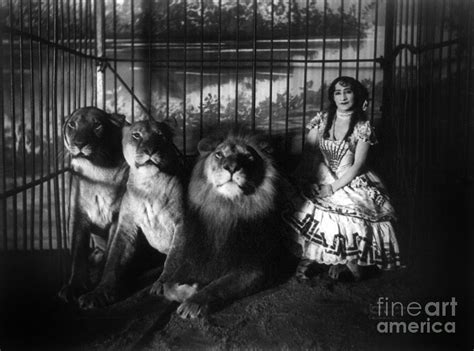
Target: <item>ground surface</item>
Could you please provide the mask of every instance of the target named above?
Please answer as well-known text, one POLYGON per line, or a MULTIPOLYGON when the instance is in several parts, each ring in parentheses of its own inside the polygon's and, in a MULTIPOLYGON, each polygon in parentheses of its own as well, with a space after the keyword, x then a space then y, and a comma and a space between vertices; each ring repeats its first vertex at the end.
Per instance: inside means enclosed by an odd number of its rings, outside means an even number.
MULTIPOLYGON (((276 286, 233 303, 201 320, 192 321, 180 319, 174 311, 176 306, 168 303, 157 297, 149 297, 144 288, 126 300, 111 307, 93 312, 82 312, 60 303, 51 295, 40 295, 41 286, 35 281, 13 297, 7 293, 2 301, 16 301, 2 306, 4 322, 0 336, 0 350, 38 349, 81 350, 150 350, 173 349, 264 349, 361 350, 442 350, 472 349, 467 332, 469 327, 467 318, 469 289, 468 283, 447 272, 444 262, 439 260, 437 253, 433 252, 409 263, 408 267, 399 271, 376 274, 359 283, 333 283, 323 276, 312 279, 309 284, 302 284, 292 278, 276 286), (379 297, 387 297, 391 301, 411 302, 450 301, 454 295, 459 304, 456 316, 449 319, 456 322, 456 334, 382 334, 377 331, 378 318, 375 305, 379 297)), ((411 321, 416 319, 399 317, 398 321, 411 321)), ((17 284, 23 279, 29 280, 27 275, 16 279, 17 284)), ((9 268, 18 269, 12 265, 13 260, 9 258, 9 268)), ((38 268, 32 261, 30 266, 38 268)))

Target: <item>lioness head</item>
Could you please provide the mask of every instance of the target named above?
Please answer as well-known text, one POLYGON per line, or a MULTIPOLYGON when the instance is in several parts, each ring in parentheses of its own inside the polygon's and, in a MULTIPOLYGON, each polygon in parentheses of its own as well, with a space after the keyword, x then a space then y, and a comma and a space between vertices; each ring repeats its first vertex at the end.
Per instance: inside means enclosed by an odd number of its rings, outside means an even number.
POLYGON ((121 129, 125 122, 125 116, 114 114, 109 114, 104 111, 94 107, 83 107, 73 112, 66 120, 63 129, 64 142, 73 159, 86 159, 94 164, 102 166, 113 165, 119 159, 123 160, 121 150, 121 129))
POLYGON ((122 143, 124 156, 132 171, 139 172, 145 174, 160 172, 173 173, 176 169, 178 158, 176 151, 172 141, 173 134, 171 128, 165 122, 157 122, 153 120, 142 120, 134 123, 130 126, 125 127, 123 131, 123 138, 122 143))

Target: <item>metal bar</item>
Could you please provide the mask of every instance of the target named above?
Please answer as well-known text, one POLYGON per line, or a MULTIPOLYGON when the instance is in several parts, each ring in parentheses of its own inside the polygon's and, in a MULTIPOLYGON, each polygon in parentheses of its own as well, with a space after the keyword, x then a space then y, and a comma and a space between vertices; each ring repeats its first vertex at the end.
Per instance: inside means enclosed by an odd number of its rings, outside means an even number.
POLYGON ((257 54, 257 1, 253 0, 253 26, 252 47, 253 51, 252 74, 252 102, 251 111, 252 127, 252 131, 255 131, 256 125, 256 86, 257 66, 256 62, 257 54))
MULTIPOLYGON (((29 40, 29 50, 30 82, 30 118, 31 130, 32 134, 31 139, 32 161, 31 165, 32 173, 32 178, 34 181, 36 174, 36 156, 35 152, 36 146, 36 129, 35 120, 36 116, 35 111, 35 94, 34 85, 35 81, 34 77, 33 44, 32 40, 29 40)), ((31 189, 30 206, 30 212, 31 210, 30 219, 30 249, 34 250, 35 228, 34 222, 35 216, 35 189, 31 189)), ((28 0, 28 15, 29 19, 28 24, 30 34, 33 28, 32 21, 33 14, 32 9, 32 0, 28 0)), ((27 225, 25 222, 25 228, 27 225)), ((26 134, 24 137, 26 138, 26 134)))
POLYGON ((238 102, 239 98, 238 98, 239 76, 239 53, 240 25, 240 4, 239 0, 237 0, 236 11, 237 12, 236 17, 236 59, 235 61, 236 65, 235 70, 236 68, 235 81, 235 123, 239 122, 238 121, 238 102))
MULTIPOLYGON (((132 0, 130 4, 131 8, 130 12, 131 14, 131 88, 130 86, 132 94, 131 98, 131 122, 133 123, 135 119, 135 101, 133 97, 135 94, 135 2, 136 1, 132 0)), ((168 82, 167 95, 169 94, 169 70, 167 70, 168 79, 167 82, 168 82)), ((167 7, 168 11, 167 15, 169 18, 169 2, 167 2, 167 7)), ((169 109, 167 106, 167 111, 169 109)), ((167 100, 168 102, 169 96, 167 100)), ((168 60, 169 62, 169 55, 168 60)))
POLYGON ((34 187, 40 185, 49 181, 62 174, 67 172, 71 170, 69 167, 68 168, 60 169, 40 178, 37 179, 24 185, 19 186, 12 189, 3 191, 0 195, 0 199, 6 199, 10 197, 13 197, 34 187))
POLYGON ((288 34, 287 61, 287 70, 286 75, 287 73, 286 88, 286 104, 285 127, 285 151, 288 152, 289 147, 288 143, 289 143, 288 133, 289 127, 289 118, 290 96, 290 76, 291 60, 290 62, 291 56, 291 13, 292 15, 291 6, 292 0, 288 0, 288 31, 287 36, 288 34))
MULTIPOLYGON (((375 90, 376 84, 376 73, 377 67, 375 63, 375 61, 372 66, 372 89, 371 87, 372 92, 371 115, 371 121, 373 124, 374 120, 374 114, 376 97, 375 96, 376 88, 375 90)), ((378 17, 379 13, 379 3, 377 0, 375 3, 375 7, 374 34, 374 52, 373 56, 377 58, 378 38, 378 25, 379 21, 378 17)))
MULTIPOLYGON (((360 51, 361 31, 361 9, 362 5, 361 1, 363 0, 358 0, 358 14, 357 35, 356 54, 356 60, 357 58, 356 66, 356 79, 359 80, 359 75, 360 63, 359 58, 360 60, 360 51)), ((378 2, 377 0, 376 3, 378 2)))
MULTIPOLYGON (((53 64, 54 69, 53 72, 53 107, 52 112, 54 124, 53 125, 53 136, 54 134, 53 148, 54 156, 58 155, 58 100, 58 67, 59 55, 58 49, 54 49, 53 64)), ((54 193, 55 217, 57 246, 58 250, 62 248, 61 223, 60 200, 59 180, 56 176, 54 179, 53 177, 54 193)), ((54 41, 58 43, 58 3, 56 2, 53 9, 54 17, 54 41)), ((57 157, 56 156, 53 164, 55 173, 59 171, 59 166, 57 157)), ((59 250, 58 251, 59 267, 61 267, 62 257, 59 250)))
MULTIPOLYGON (((51 102, 50 98, 52 94, 50 93, 51 71, 51 62, 50 57, 51 51, 51 47, 47 45, 46 50, 47 55, 46 58, 47 67, 46 78, 46 137, 48 142, 47 155, 47 172, 50 173, 51 171, 51 159, 52 155, 51 150, 51 128, 50 130, 51 122, 51 112, 50 105, 51 107, 51 102)), ((53 248, 52 217, 51 183, 52 182, 48 181, 46 190, 47 196, 47 201, 48 211, 47 209, 48 223, 47 227, 48 229, 48 239, 49 249, 53 248)), ((46 35, 49 42, 50 36, 50 23, 51 13, 50 9, 51 7, 50 0, 47 0, 46 4, 47 8, 47 12, 46 35)))
POLYGON ((343 50, 343 46, 344 26, 344 0, 341 0, 340 14, 341 18, 340 25, 340 31, 339 50, 339 74, 337 75, 341 76, 342 74, 342 68, 343 50))
MULTIPOLYGON (((152 107, 152 65, 152 56, 153 58, 152 51, 152 35, 149 31, 147 34, 148 50, 148 61, 149 61, 147 66, 148 70, 148 91, 147 99, 148 111, 152 112, 151 111, 152 107)), ((148 26, 149 28, 153 28, 153 19, 152 15, 153 11, 152 9, 153 5, 153 2, 149 2, 148 5, 149 6, 148 11, 148 26)), ((151 115, 151 113, 148 114, 151 115)))
MULTIPOLYGON (((113 56, 114 60, 113 64, 114 66, 114 70, 117 71, 117 60, 116 62, 117 56, 117 12, 116 10, 117 4, 116 0, 112 1, 113 31, 113 56)), ((117 113, 118 88, 116 75, 114 75, 114 112, 117 113)), ((150 66, 150 81, 151 79, 151 64, 150 66)), ((150 95, 151 93, 151 84, 150 86, 150 95)), ((150 105, 151 105, 151 97, 150 99, 150 105)), ((151 62, 151 58, 150 56, 150 60, 151 62)), ((150 106, 150 110, 151 110, 151 106, 150 106)), ((150 15, 151 17, 151 12, 150 15)))
MULTIPOLYGON (((61 105, 60 113, 61 127, 64 123, 65 107, 66 98, 65 100, 66 88, 66 53, 63 51, 61 51, 61 90, 60 97, 61 105)), ((62 215, 61 218, 61 235, 63 236, 62 241, 64 244, 66 241, 66 224, 65 220, 66 206, 65 191, 66 187, 64 173, 61 176, 61 187, 62 191, 60 192, 61 198, 60 202, 62 215)), ((60 2, 61 6, 60 6, 61 30, 61 37, 62 45, 65 45, 65 29, 63 24, 65 23, 64 8, 64 2, 60 2)), ((59 156, 65 154, 65 148, 60 136, 59 134, 58 146, 59 152, 56 156, 57 159, 61 158, 61 168, 65 168, 65 161, 64 157, 59 156)))
MULTIPOLYGON (((37 42, 38 46, 38 65, 39 69, 38 76, 40 90, 39 95, 39 105, 38 112, 39 110, 40 136, 40 154, 39 158, 40 166, 40 178, 44 178, 44 111, 43 100, 44 92, 43 85, 44 87, 43 76, 43 46, 41 42, 37 42)), ((39 249, 42 250, 43 248, 43 221, 44 191, 43 182, 41 182, 39 188, 39 207, 40 211, 39 216, 39 223, 38 227, 39 235, 39 249)), ((42 35, 42 5, 40 1, 38 4, 38 10, 37 14, 38 18, 38 36, 41 37, 42 35)))
POLYGON ((53 42, 49 40, 33 34, 28 33, 10 26, 2 26, 2 31, 9 32, 20 37, 33 40, 35 42, 39 42, 48 46, 71 54, 75 56, 84 58, 89 59, 100 60, 100 57, 95 56, 84 53, 63 45, 53 42))
MULTIPOLYGON (((77 81, 78 85, 78 100, 79 106, 83 106, 82 100, 81 99, 83 95, 83 93, 82 86, 83 88, 82 80, 84 75, 82 71, 83 65, 83 60, 81 56, 77 59, 79 60, 78 69, 78 77, 77 81)), ((78 4, 79 10, 78 8, 79 16, 79 27, 78 31, 79 37, 78 43, 79 41, 79 50, 82 54, 83 50, 83 10, 82 6, 83 0, 78 0, 78 4)))
POLYGON ((222 47, 221 49, 222 41, 222 0, 218 0, 218 8, 219 6, 218 13, 219 18, 218 31, 218 58, 217 56, 218 64, 218 73, 217 94, 217 98, 218 112, 217 110, 218 116, 218 123, 220 123, 221 119, 221 69, 222 51, 221 53, 222 47))
MULTIPOLYGON (((16 105, 15 88, 16 84, 15 73, 15 62, 14 53, 15 49, 14 44, 14 37, 13 32, 10 32, 10 65, 11 69, 10 76, 10 98, 11 108, 12 130, 12 170, 13 186, 15 189, 18 185, 17 180, 16 146, 17 139, 16 136, 16 105)), ((13 205, 12 233, 13 235, 13 248, 18 249, 17 217, 17 197, 15 196, 12 201, 13 205)), ((10 24, 13 28, 13 21, 14 17, 13 8, 13 4, 12 0, 9 0, 9 12, 10 24)))
POLYGON ((304 149, 305 141, 306 112, 307 98, 307 81, 308 65, 307 61, 308 57, 309 37, 309 0, 306 0, 306 12, 305 35, 305 61, 304 65, 303 92, 303 116, 301 132, 302 134, 302 150, 304 149))
POLYGON ((322 49, 321 82, 321 96, 320 109, 322 110, 324 105, 325 87, 325 63, 329 61, 326 60, 326 45, 327 29, 326 31, 327 25, 326 27, 327 21, 327 0, 324 0, 323 11, 323 42, 322 49))
POLYGON ((200 49, 201 61, 200 72, 200 113, 199 134, 199 138, 201 139, 203 135, 203 92, 204 86, 203 82, 204 76, 204 4, 203 0, 200 0, 200 18, 201 16, 200 23, 201 36, 200 49))
POLYGON ((187 155, 186 144, 187 146, 186 137, 187 133, 186 132, 186 110, 187 104, 186 106, 187 86, 186 88, 187 80, 187 0, 184 0, 184 34, 185 32, 184 39, 184 63, 183 72, 184 70, 183 79, 183 152, 185 157, 187 155))
MULTIPOLYGON (((0 114, 2 117, 0 120, 1 160, 2 164, 1 173, 1 192, 5 192, 7 186, 6 181, 7 176, 6 169, 7 171, 6 154, 6 145, 5 141, 6 137, 5 124, 5 109, 4 92, 6 91, 4 87, 4 79, 0 79, 0 114)), ((8 236, 7 203, 6 199, 2 199, 1 210, 1 217, 0 219, 2 232, 2 236, 3 250, 8 250, 8 236)), ((5 77, 3 67, 4 59, 3 55, 4 51, 3 42, 4 39, 3 32, 0 32, 0 52, 2 56, 0 60, 0 73, 1 77, 5 77)))
MULTIPOLYGON (((96 51, 97 57, 103 58, 106 54, 105 41, 105 7, 104 0, 96 0, 95 5, 96 3, 96 51)), ((105 68, 102 64, 97 67, 96 77, 97 95, 97 105, 102 108, 105 109, 106 98, 105 93, 106 89, 105 72, 105 68)))
MULTIPOLYGON (((27 130, 25 112, 25 88, 24 65, 24 42, 22 37, 20 37, 19 44, 20 80, 19 78, 20 90, 20 108, 21 128, 20 130, 22 134, 21 136, 22 160, 23 158, 22 167, 22 183, 23 185, 27 183, 27 167, 26 136, 27 130)), ((22 217, 23 225, 22 246, 25 251, 27 248, 27 227, 28 219, 27 215, 28 207, 26 192, 22 193, 22 217)), ((23 31, 24 25, 23 16, 20 16, 20 30, 23 31)), ((18 5, 21 13, 23 10, 23 0, 19 0, 18 5)))
POLYGON ((274 0, 271 0, 271 38, 270 61, 270 68, 269 91, 269 135, 272 135, 272 130, 273 110, 273 75, 274 65, 273 67, 274 57, 274 0))
MULTIPOLYGON (((383 117, 382 122, 387 119, 391 117, 392 84, 393 84, 393 66, 392 62, 385 62, 383 69, 384 73, 383 80, 383 86, 382 109, 383 117)), ((385 20, 384 53, 385 57, 393 51, 394 27, 395 1, 387 1, 385 11, 385 20)))

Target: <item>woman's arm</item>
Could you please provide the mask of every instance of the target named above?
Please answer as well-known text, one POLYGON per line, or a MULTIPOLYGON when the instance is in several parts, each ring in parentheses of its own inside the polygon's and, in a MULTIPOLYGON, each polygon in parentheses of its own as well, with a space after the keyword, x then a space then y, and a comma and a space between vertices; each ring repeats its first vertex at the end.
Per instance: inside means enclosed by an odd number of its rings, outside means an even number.
POLYGON ((350 183, 355 177, 359 175, 364 166, 367 159, 368 153, 370 147, 370 143, 359 140, 357 143, 355 152, 354 161, 353 165, 337 180, 331 184, 333 191, 336 191, 341 188, 350 183))

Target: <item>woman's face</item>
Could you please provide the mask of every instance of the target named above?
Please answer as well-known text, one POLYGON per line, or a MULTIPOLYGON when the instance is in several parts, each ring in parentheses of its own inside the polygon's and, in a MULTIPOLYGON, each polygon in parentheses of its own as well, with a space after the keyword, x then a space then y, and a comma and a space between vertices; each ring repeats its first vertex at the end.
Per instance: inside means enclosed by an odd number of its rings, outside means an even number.
POLYGON ((335 86, 334 96, 334 100, 338 110, 341 112, 347 112, 352 110, 354 105, 355 97, 353 90, 349 84, 342 84, 339 81, 335 86))

